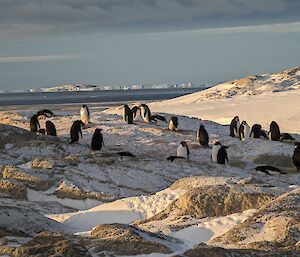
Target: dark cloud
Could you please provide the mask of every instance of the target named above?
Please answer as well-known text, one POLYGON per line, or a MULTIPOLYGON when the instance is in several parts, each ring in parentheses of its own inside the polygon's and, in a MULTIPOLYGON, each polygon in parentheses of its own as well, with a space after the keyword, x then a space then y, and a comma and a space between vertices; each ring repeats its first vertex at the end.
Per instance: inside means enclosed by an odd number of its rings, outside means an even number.
POLYGON ((183 30, 204 28, 276 23, 300 21, 300 0, 97 0, 4 0, 0 0, 0 34, 6 36, 17 36, 21 37, 25 35, 65 34, 80 33, 105 32, 149 32, 183 30))

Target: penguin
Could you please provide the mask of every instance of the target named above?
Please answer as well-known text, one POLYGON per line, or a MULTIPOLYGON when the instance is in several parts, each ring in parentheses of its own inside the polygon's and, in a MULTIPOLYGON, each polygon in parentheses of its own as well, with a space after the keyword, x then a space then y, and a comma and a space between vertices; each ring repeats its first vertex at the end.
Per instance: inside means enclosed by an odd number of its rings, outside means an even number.
POLYGON ((84 106, 83 104, 80 110, 80 114, 81 120, 85 126, 87 124, 90 122, 90 113, 88 108, 87 105, 84 104, 84 106))
POLYGON ((178 156, 170 156, 166 158, 168 161, 172 162, 176 159, 186 159, 184 157, 178 156))
POLYGON ((38 116, 37 115, 33 115, 30 120, 30 131, 35 133, 39 132, 40 128, 40 124, 38 118, 38 116))
POLYGON ((274 121, 272 121, 270 125, 269 136, 270 134, 270 140, 275 141, 279 141, 280 137, 280 130, 278 124, 274 121))
POLYGON ((133 106, 131 110, 132 110, 133 115, 133 119, 136 120, 140 117, 141 117, 141 109, 137 106, 133 106))
POLYGON ((160 115, 152 115, 151 117, 151 121, 158 122, 156 121, 161 121, 167 123, 167 122, 166 118, 160 115))
POLYGON ((172 116, 169 121, 169 125, 168 126, 169 130, 174 131, 178 130, 178 118, 174 116, 172 116))
POLYGON ((280 140, 280 141, 291 140, 289 141, 293 141, 296 139, 294 138, 288 133, 283 133, 282 135, 281 133, 280 140))
POLYGON ((116 153, 122 157, 126 156, 127 157, 136 157, 136 156, 129 152, 123 151, 119 152, 116 153))
POLYGON ((45 109, 43 109, 39 111, 35 114, 38 116, 46 116, 48 118, 53 117, 55 116, 53 112, 51 110, 45 109))
POLYGON ((220 164, 226 164, 226 161, 229 162, 227 153, 226 149, 229 147, 221 145, 221 143, 220 142, 216 142, 212 148, 212 161, 217 163, 220 164))
POLYGON ((71 140, 71 144, 74 143, 78 142, 79 140, 79 135, 80 135, 82 139, 82 128, 84 125, 84 124, 81 120, 77 120, 75 121, 74 121, 71 127, 70 134, 71 140))
POLYGON ((279 169, 275 167, 266 165, 264 166, 258 166, 254 169, 257 171, 259 171, 267 174, 268 175, 272 175, 272 173, 276 172, 278 175, 278 173, 282 174, 286 174, 287 173, 283 172, 279 169))
POLYGON ((129 124, 133 124, 133 113, 132 111, 126 103, 123 107, 123 119, 125 123, 129 124))
POLYGON ((246 121, 242 121, 242 122, 239 128, 239 136, 240 140, 247 140, 250 136, 250 127, 247 123, 246 121))
POLYGON ((97 130, 96 128, 92 137, 91 146, 92 151, 93 150, 101 150, 102 146, 104 146, 103 136, 101 132, 103 130, 99 128, 97 128, 97 130))
POLYGON ((141 111, 141 115, 144 121, 147 123, 151 122, 151 112, 149 108, 146 104, 141 104, 140 107, 141 111))
POLYGON ((260 138, 261 134, 261 132, 262 126, 259 124, 254 124, 251 129, 250 136, 251 137, 256 138, 260 138))
POLYGON ((55 126, 52 122, 48 120, 47 122, 46 120, 46 131, 47 135, 56 136, 57 136, 57 134, 55 126))
POLYGON ((295 145, 293 157, 293 162, 297 170, 297 172, 300 172, 300 143, 298 142, 296 142, 295 145))
POLYGON ((237 116, 235 116, 231 122, 230 125, 230 135, 231 137, 235 137, 239 135, 239 130, 238 132, 240 124, 239 117, 237 116))
POLYGON ((270 139, 269 138, 266 131, 262 130, 260 132, 260 138, 266 139, 270 139))
POLYGON ((197 133, 197 138, 200 144, 201 145, 205 147, 208 147, 209 140, 209 136, 204 126, 204 125, 201 124, 197 133))
POLYGON ((190 153, 189 148, 186 142, 184 141, 182 141, 179 145, 177 149, 177 157, 182 157, 188 160, 189 160, 189 157, 190 153))

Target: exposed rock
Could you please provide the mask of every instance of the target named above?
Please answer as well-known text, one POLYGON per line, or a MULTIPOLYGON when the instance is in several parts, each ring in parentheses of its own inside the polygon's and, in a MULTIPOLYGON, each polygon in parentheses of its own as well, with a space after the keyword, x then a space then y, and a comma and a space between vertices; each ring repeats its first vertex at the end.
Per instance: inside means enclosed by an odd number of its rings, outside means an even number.
POLYGON ((91 257, 91 255, 83 245, 79 244, 80 240, 76 237, 71 235, 59 233, 43 232, 35 237, 27 243, 17 248, 12 254, 13 257, 33 256, 38 257, 58 256, 71 257, 91 257))
POLYGON ((263 251, 255 250, 233 249, 224 249, 224 248, 208 246, 204 244, 200 244, 200 245, 192 249, 185 252, 183 256, 190 257, 299 257, 300 255, 295 251, 263 251))
POLYGON ((216 186, 206 186, 190 190, 167 207, 163 212, 159 213, 145 222, 156 220, 161 220, 167 218, 172 212, 176 214, 177 217, 188 216, 199 219, 207 217, 215 217, 224 216, 235 213, 242 212, 249 209, 257 209, 263 205, 267 201, 273 198, 273 196, 254 190, 243 190, 236 186, 218 185, 216 186))
POLYGON ((140 230, 134 227, 129 225, 115 224, 109 224, 105 225, 100 225, 95 228, 91 233, 91 235, 94 239, 91 241, 87 241, 87 245, 88 249, 93 249, 93 253, 100 254, 106 252, 110 252, 112 256, 119 255, 135 255, 139 254, 162 253, 171 253, 171 250, 163 244, 158 243, 158 241, 162 241, 168 237, 161 237, 161 238, 157 235, 140 230), (152 241, 150 241, 152 237, 152 241))
POLYGON ((26 171, 22 171, 18 168, 11 166, 6 166, 2 174, 4 178, 9 179, 13 179, 26 182, 29 186, 37 190, 45 190, 49 188, 51 186, 52 182, 47 174, 43 173, 36 173, 38 172, 33 173, 27 170, 26 171))
POLYGON ((214 245, 225 245, 231 248, 242 248, 262 250, 283 249, 287 249, 300 250, 299 242, 300 234, 300 188, 282 195, 262 206, 256 214, 244 222, 230 230, 222 236, 210 241, 214 245))
POLYGON ((0 195, 3 197, 8 197, 16 199, 26 200, 27 198, 27 194, 26 187, 23 185, 19 183, 6 180, 1 180, 0 183, 0 195))
POLYGON ((39 159, 40 158, 32 160, 31 166, 32 168, 45 169, 52 169, 54 166, 54 161, 52 160, 47 160, 39 159))

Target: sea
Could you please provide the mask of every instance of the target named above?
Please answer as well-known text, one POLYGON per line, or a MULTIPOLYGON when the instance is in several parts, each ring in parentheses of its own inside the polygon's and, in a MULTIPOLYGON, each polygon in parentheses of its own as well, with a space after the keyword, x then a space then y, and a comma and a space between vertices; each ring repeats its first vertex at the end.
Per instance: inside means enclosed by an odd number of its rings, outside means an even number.
POLYGON ((165 100, 189 94, 203 90, 204 88, 183 88, 161 89, 147 89, 125 90, 113 90, 93 91, 71 92, 47 92, 13 93, 0 93, 0 110, 5 110, 18 107, 19 108, 26 108, 26 106, 37 106, 41 105, 46 106, 51 105, 86 104, 108 105, 139 101, 146 101, 165 100))

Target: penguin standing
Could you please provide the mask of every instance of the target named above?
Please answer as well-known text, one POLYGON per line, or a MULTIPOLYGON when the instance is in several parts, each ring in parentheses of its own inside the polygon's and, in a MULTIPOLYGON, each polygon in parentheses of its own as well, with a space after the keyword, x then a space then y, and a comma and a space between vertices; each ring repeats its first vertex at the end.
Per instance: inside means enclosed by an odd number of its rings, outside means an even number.
POLYGON ((270 125, 269 136, 270 134, 270 140, 275 141, 279 141, 280 139, 280 130, 278 124, 274 121, 272 121, 270 125))
POLYGON ((90 121, 90 113, 88 108, 87 105, 84 104, 84 106, 83 104, 80 110, 80 114, 81 120, 84 124, 88 124, 90 121))
POLYGON ((141 117, 141 109, 137 106, 133 106, 131 110, 132 110, 133 115, 133 119, 136 120, 140 117, 141 117))
POLYGON ((151 112, 149 108, 146 104, 142 104, 140 105, 141 115, 142 117, 145 122, 147 123, 151 122, 151 112))
POLYGON ((56 136, 57 136, 57 134, 55 126, 52 122, 48 120, 47 122, 46 120, 46 131, 47 135, 56 136))
POLYGON ((242 122, 239 128, 239 136, 240 140, 247 140, 250 136, 250 127, 247 123, 246 121, 242 121, 242 122))
POLYGON ((39 132, 40 128, 40 124, 38 119, 38 115, 33 115, 30 120, 30 131, 35 133, 39 132))
POLYGON ((239 117, 237 116, 235 116, 231 122, 230 125, 230 135, 231 137, 235 137, 239 135, 239 130, 240 124, 239 117))
POLYGON ((293 157, 293 162, 298 172, 300 172, 300 143, 296 142, 295 145, 295 147, 293 157))
POLYGON ((177 157, 182 157, 188 160, 189 160, 189 157, 190 153, 189 148, 186 142, 184 141, 182 141, 179 145, 177 149, 177 157))
POLYGON ((227 151, 225 150, 229 147, 221 145, 221 143, 220 142, 216 142, 212 148, 212 161, 217 163, 220 164, 226 164, 226 161, 229 162, 228 157, 227 151))
POLYGON ((84 125, 84 124, 81 120, 77 120, 75 121, 74 121, 71 127, 70 134, 71 139, 71 143, 75 143, 79 141, 79 135, 80 135, 82 139, 82 128, 84 125))
POLYGON ((92 138, 91 145, 91 149, 94 150, 101 150, 102 146, 104 146, 103 136, 101 132, 103 130, 98 128, 96 129, 95 130, 92 138))
POLYGON ((209 140, 209 136, 204 126, 204 125, 201 124, 197 133, 197 138, 200 144, 201 145, 205 147, 208 147, 209 140))
POLYGON ((123 108, 123 119, 125 123, 129 124, 133 124, 133 113, 129 106, 126 103, 123 108))
POLYGON ((172 116, 169 121, 169 125, 168 126, 169 130, 174 131, 178 130, 178 118, 174 116, 172 116))

